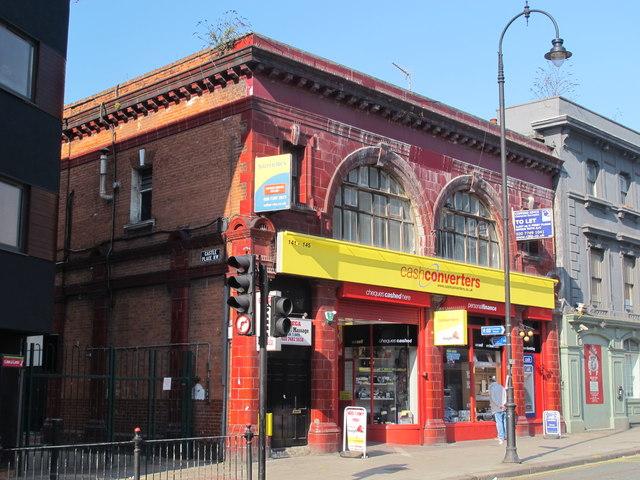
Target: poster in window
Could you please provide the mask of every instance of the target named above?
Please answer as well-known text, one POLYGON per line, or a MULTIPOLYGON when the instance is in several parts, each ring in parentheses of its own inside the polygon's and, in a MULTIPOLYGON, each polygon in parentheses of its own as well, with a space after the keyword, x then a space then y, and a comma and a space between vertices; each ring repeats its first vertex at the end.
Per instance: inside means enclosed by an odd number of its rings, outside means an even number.
POLYGON ((588 344, 584 344, 585 394, 586 404, 604 404, 602 371, 602 351, 600 345, 588 344))

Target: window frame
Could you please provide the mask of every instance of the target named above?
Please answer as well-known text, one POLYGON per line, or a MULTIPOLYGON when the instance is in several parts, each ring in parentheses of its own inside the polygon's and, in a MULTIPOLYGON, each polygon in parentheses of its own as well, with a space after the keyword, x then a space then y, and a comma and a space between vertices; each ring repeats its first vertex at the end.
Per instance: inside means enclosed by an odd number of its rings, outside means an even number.
POLYGON ((587 194, 593 197, 601 197, 599 190, 598 181, 600 177, 601 169, 599 163, 595 160, 589 158, 586 162, 585 176, 587 189, 587 194), (595 168, 595 177, 592 182, 590 179, 590 175, 589 170, 590 166, 595 168))
POLYGON ((19 205, 17 211, 18 215, 17 222, 17 240, 16 245, 7 244, 0 241, 0 249, 17 253, 24 253, 26 241, 26 231, 28 222, 27 217, 28 191, 28 186, 4 177, 0 177, 0 182, 16 188, 20 191, 19 205))
POLYGON ((296 144, 286 141, 282 141, 281 154, 291 154, 291 207, 297 207, 304 204, 300 200, 302 183, 304 179, 302 174, 306 155, 306 145, 296 144))
POLYGON ((1 81, 0 82, 0 88, 10 93, 30 102, 34 102, 36 95, 36 83, 39 64, 38 60, 39 56, 39 44, 34 38, 12 25, 3 21, 0 18, 0 28, 4 27, 9 31, 26 42, 31 46, 30 73, 28 96, 12 88, 1 81))
POLYGON ((625 396, 631 398, 640 398, 640 342, 632 338, 623 340, 624 359, 624 386, 625 396), (630 347, 634 344, 635 348, 630 347))
POLYGON ((589 250, 589 276, 590 280, 589 285, 589 301, 592 306, 602 308, 604 295, 603 289, 604 281, 603 275, 606 249, 597 247, 591 247, 589 250), (597 272, 595 272, 593 260, 595 253, 599 253, 601 257, 598 263, 599 267, 597 272), (595 298, 593 284, 594 286, 594 280, 598 280, 598 298, 595 298))
POLYGON ((625 311, 629 312, 633 311, 635 305, 636 289, 636 272, 637 260, 635 256, 627 254, 622 254, 622 269, 623 291, 623 307, 625 311), (627 286, 630 286, 630 293, 629 298, 627 298, 627 286), (627 264, 628 259, 632 261, 632 265, 628 269, 627 264), (629 305, 627 305, 627 300, 629 300, 629 305))
POLYGON ((451 192, 440 210, 437 231, 437 256, 465 263, 493 268, 500 268, 502 260, 501 255, 501 243, 497 231, 497 223, 491 214, 491 210, 480 197, 465 189, 451 192), (457 194, 468 196, 470 206, 472 197, 478 206, 478 214, 464 210, 464 204, 460 209, 455 206, 457 194), (457 258, 455 240, 456 236, 460 236, 463 240, 464 259, 457 258), (481 242, 486 242, 486 264, 480 263, 481 249, 481 242), (475 247, 475 261, 469 261, 469 252, 470 238, 475 247), (476 234, 472 236, 468 231, 468 220, 473 220, 475 224, 476 234), (449 254, 446 244, 450 235, 454 235, 451 254, 449 254), (464 223, 462 231, 458 231, 457 219, 463 216, 464 223), (486 238, 479 233, 481 224, 486 224, 487 232, 486 238), (447 224, 447 220, 451 218, 452 226, 447 224))
POLYGON ((131 179, 131 196, 130 201, 129 224, 124 228, 133 228, 150 223, 154 223, 152 204, 153 200, 153 169, 152 165, 145 165, 144 167, 132 168, 131 179), (143 194, 150 192, 149 217, 143 219, 143 194), (142 189, 142 183, 143 175, 148 173, 151 175, 151 188, 142 189))
POLYGON ((618 181, 620 200, 621 205, 628 205, 628 199, 630 198, 632 186, 630 173, 622 171, 618 175, 618 181), (626 191, 623 190, 623 178, 626 183, 626 191))
POLYGON ((373 165, 360 165, 349 170, 338 189, 334 198, 333 207, 333 238, 391 250, 414 254, 417 252, 417 235, 415 218, 410 198, 406 194, 401 183, 395 176, 384 169, 373 165), (368 217, 371 226, 366 230, 370 233, 369 241, 360 241, 362 217, 368 217), (398 230, 398 236, 399 248, 391 247, 390 231, 395 226, 398 230), (365 198, 370 196, 370 207, 367 211, 361 208, 361 198, 365 198), (389 210, 394 202, 399 209, 399 215, 392 215, 389 210), (379 198, 385 199, 383 205, 384 213, 380 213, 377 202, 379 198), (376 219, 382 227, 381 236, 377 236, 376 219), (377 188, 371 186, 374 177, 370 175, 373 169, 375 173, 377 188), (345 236, 347 222, 352 234, 345 236), (360 172, 366 169, 366 177, 360 172), (351 218, 348 223, 344 218, 351 218), (335 228, 339 221, 340 227, 335 228))

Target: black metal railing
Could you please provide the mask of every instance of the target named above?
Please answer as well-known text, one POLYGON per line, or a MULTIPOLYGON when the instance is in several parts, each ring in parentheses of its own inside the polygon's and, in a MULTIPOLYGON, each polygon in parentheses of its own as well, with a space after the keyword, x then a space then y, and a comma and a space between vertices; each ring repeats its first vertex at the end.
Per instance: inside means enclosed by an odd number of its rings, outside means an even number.
POLYGON ((162 480, 167 479, 252 480, 252 472, 254 435, 248 427, 244 435, 151 440, 144 440, 137 428, 131 441, 69 445, 55 445, 9 449, 2 452, 8 460, 5 468, 0 467, 1 478, 8 480, 82 480, 107 479, 162 480))

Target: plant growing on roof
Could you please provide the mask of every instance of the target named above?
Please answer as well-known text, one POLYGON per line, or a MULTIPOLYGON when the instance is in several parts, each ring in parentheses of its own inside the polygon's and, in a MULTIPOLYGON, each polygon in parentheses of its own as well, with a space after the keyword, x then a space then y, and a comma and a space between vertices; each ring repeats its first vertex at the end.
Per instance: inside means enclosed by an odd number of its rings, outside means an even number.
POLYGON ((251 26, 248 20, 240 15, 236 10, 229 10, 224 12, 222 17, 214 24, 206 20, 199 21, 196 25, 199 30, 193 34, 204 42, 204 46, 211 48, 216 56, 220 56, 232 49, 237 39, 250 32, 251 26))

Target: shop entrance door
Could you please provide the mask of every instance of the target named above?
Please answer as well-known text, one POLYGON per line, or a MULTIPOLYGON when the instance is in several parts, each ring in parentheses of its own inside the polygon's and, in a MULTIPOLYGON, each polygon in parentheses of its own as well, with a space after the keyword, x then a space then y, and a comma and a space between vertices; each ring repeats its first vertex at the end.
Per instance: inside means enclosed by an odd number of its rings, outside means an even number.
POLYGON ((310 361, 311 347, 283 346, 281 352, 269 352, 268 361, 267 410, 273 413, 273 435, 271 441, 271 445, 274 449, 306 445, 309 427, 310 395, 310 361))

